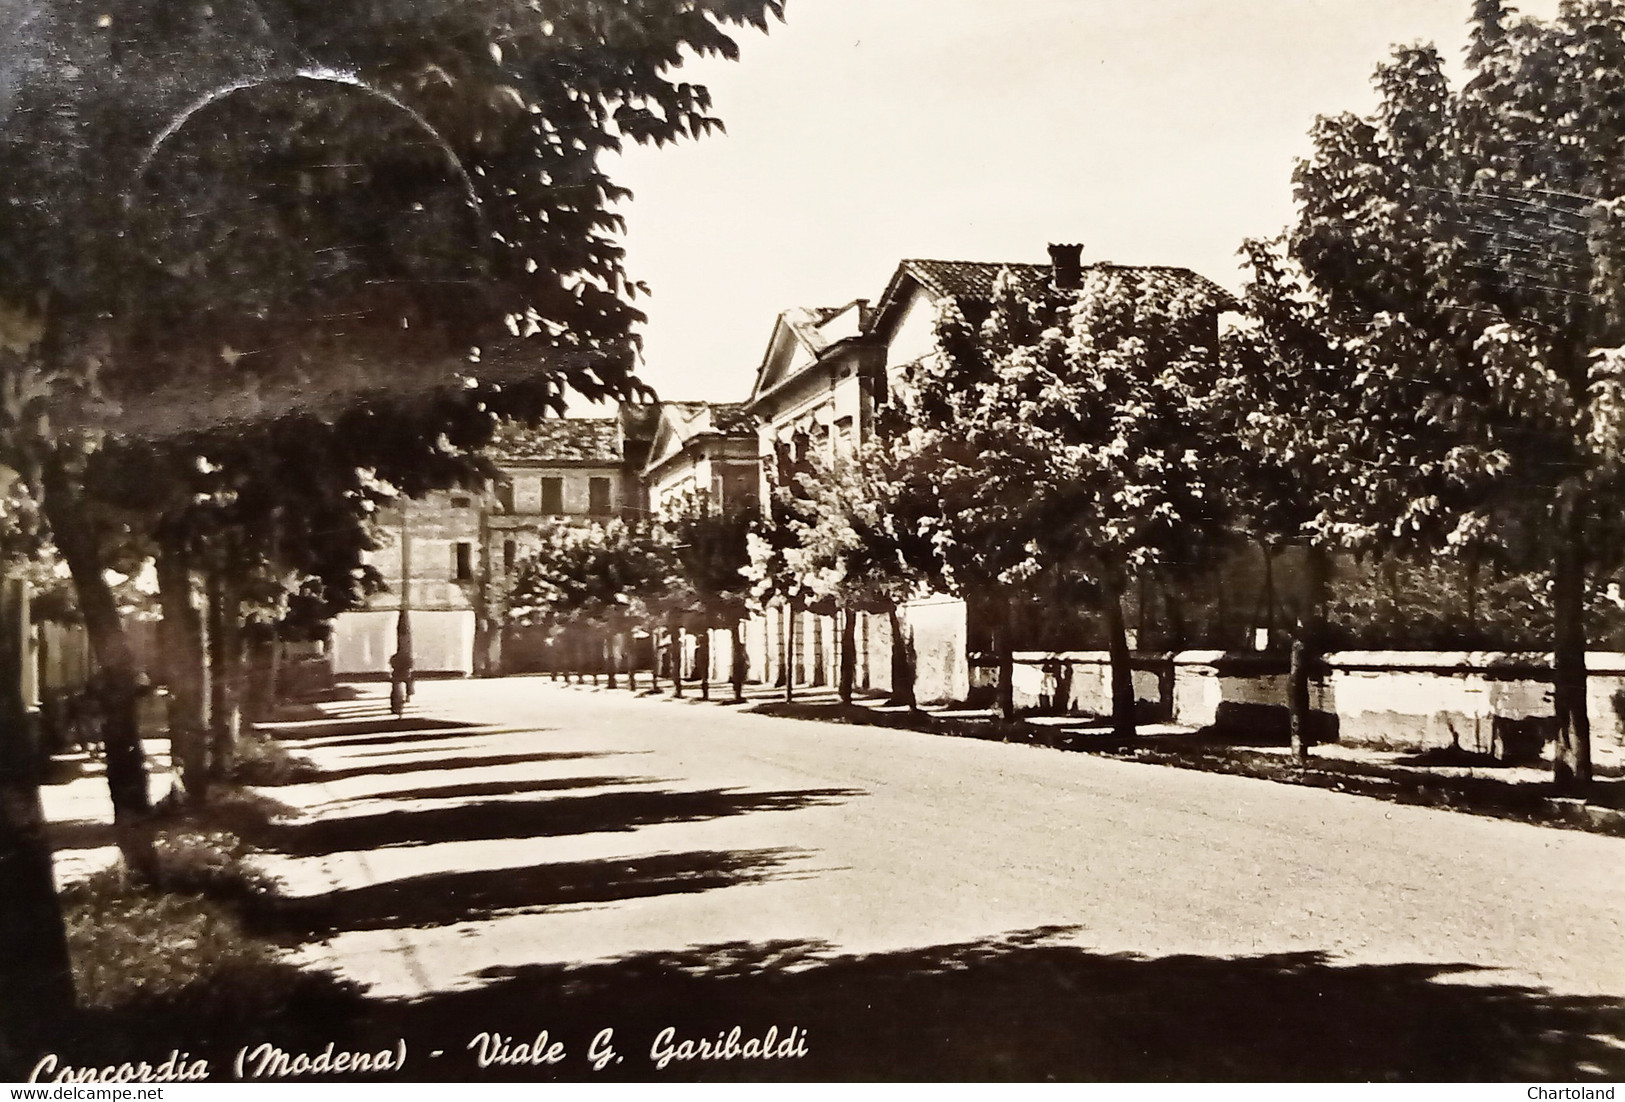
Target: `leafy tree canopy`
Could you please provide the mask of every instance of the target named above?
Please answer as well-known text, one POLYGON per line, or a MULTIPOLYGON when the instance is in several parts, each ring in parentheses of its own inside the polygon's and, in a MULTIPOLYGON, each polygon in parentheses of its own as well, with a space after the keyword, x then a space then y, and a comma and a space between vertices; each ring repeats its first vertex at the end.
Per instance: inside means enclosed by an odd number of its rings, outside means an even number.
POLYGON ((472 409, 501 409, 527 417, 560 405, 565 386, 594 398, 629 390, 639 287, 624 273, 614 204, 623 197, 599 162, 624 141, 666 143, 715 128, 706 88, 672 78, 685 56, 738 53, 728 29, 782 16, 783 0, 339 0, 250 0, 242 5, 163 0, 104 5, 78 0, 35 0, 10 8, 0 88, 0 344, 17 356, 59 423, 117 424, 150 432, 307 407, 325 411, 355 392, 400 391, 404 373, 472 409))

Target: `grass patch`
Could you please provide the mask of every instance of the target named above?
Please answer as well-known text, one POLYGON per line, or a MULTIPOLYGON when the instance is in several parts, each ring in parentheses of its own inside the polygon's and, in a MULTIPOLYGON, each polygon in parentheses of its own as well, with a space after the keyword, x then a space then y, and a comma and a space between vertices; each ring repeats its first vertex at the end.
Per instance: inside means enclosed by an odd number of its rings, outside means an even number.
POLYGON ((249 861, 251 850, 236 833, 208 820, 215 816, 245 824, 280 809, 278 804, 239 790, 221 789, 209 808, 165 819, 155 840, 159 874, 156 886, 136 882, 121 868, 108 869, 67 887, 61 895, 80 1010, 65 1032, 62 1051, 80 1062, 99 1065, 160 1056, 178 1046, 221 1067, 240 1044, 268 1039, 280 1044, 309 1047, 344 1038, 363 1005, 363 988, 327 973, 299 968, 276 943, 249 930, 250 917, 272 905, 277 884, 249 861))
POLYGON ((123 867, 109 868, 68 886, 61 895, 77 986, 83 1006, 113 1007, 134 998, 175 991, 222 972, 267 964, 276 957, 272 944, 246 934, 232 908, 272 894, 276 883, 246 860, 249 849, 235 833, 176 821, 161 827, 154 843, 159 865, 156 885, 138 883, 123 867))
POLYGON ((320 776, 320 770, 310 759, 291 753, 275 739, 261 734, 244 732, 237 740, 231 778, 235 784, 253 786, 279 786, 309 782, 320 776))
MULTIPOLYGON (((224 904, 197 892, 147 889, 132 882, 121 869, 109 869, 67 888, 62 896, 77 989, 83 1006, 109 1008, 178 991, 228 972, 250 969, 272 962, 272 947, 246 935, 224 904)), ((203 843, 190 843, 185 852, 186 879, 205 882, 224 877, 220 866, 197 865, 195 856, 205 848, 203 843)))

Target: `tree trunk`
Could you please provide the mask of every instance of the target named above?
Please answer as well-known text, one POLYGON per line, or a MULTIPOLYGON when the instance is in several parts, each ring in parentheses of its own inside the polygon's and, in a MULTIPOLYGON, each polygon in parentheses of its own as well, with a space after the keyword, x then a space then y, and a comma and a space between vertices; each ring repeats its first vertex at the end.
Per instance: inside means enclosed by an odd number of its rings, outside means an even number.
POLYGON ((58 550, 69 569, 99 672, 95 689, 103 717, 102 735, 117 843, 130 872, 139 879, 154 880, 158 874, 151 819, 152 806, 137 707, 142 678, 119 614, 116 599, 105 577, 99 542, 79 491, 58 456, 50 456, 42 469, 42 507, 58 550))
POLYGON ((1166 576, 1159 571, 1157 580, 1169 621, 1169 637, 1166 641, 1167 649, 1175 652, 1186 649, 1186 643, 1189 638, 1182 596, 1174 592, 1174 588, 1168 581, 1166 576))
POLYGON ((267 626, 250 634, 245 631, 244 638, 245 685, 243 707, 245 718, 251 721, 272 719, 275 640, 274 629, 267 626))
POLYGON ((674 623, 668 626, 668 651, 674 698, 681 699, 683 695, 682 640, 681 631, 674 623))
POLYGON ((1306 761, 1314 741, 1312 728, 1313 712, 1310 690, 1312 682, 1320 673, 1328 567, 1327 551, 1317 544, 1306 548, 1303 598, 1296 622, 1291 652, 1289 680, 1290 742, 1293 757, 1300 762, 1306 761))
POLYGON ((1475 546, 1468 551, 1466 565, 1466 628, 1468 638, 1464 641, 1468 647, 1476 648, 1479 644, 1478 614, 1480 558, 1478 550, 1475 546))
POLYGON ((636 680, 636 668, 638 660, 636 656, 636 650, 633 644, 635 637, 632 631, 619 634, 618 643, 621 652, 625 655, 627 688, 629 692, 636 693, 637 689, 636 680))
POLYGON ((178 767, 187 797, 196 806, 207 802, 210 777, 208 733, 209 725, 209 682, 201 619, 193 601, 190 557, 183 534, 167 529, 159 534, 159 550, 155 564, 163 615, 162 626, 165 677, 168 689, 167 712, 173 758, 178 767))
POLYGON ((841 618, 841 624, 838 689, 840 699, 843 704, 851 704, 853 699, 856 675, 855 625, 856 621, 853 611, 849 608, 841 608, 838 613, 841 618))
POLYGON ((1554 755, 1554 784, 1562 791, 1581 791, 1592 782, 1592 767, 1589 720, 1586 697, 1587 683, 1585 609, 1586 572, 1581 518, 1572 502, 1566 504, 1554 563, 1553 586, 1555 624, 1553 686, 1558 725, 1554 755))
POLYGON ((1133 682, 1132 655, 1128 644, 1125 619, 1123 614, 1121 588, 1112 581, 1104 581, 1101 586, 1102 607, 1107 631, 1111 689, 1113 734, 1119 738, 1134 738, 1137 732, 1136 697, 1133 682))
POLYGON ((698 637, 697 652, 697 663, 700 669, 701 687, 701 700, 710 701, 710 668, 711 652, 710 633, 711 629, 707 626, 702 628, 698 637))
POLYGON ((266 694, 267 710, 267 719, 274 719, 277 708, 281 702, 282 692, 282 677, 283 642, 280 627, 273 627, 270 636, 269 669, 266 694))
POLYGON ((787 606, 778 608, 778 620, 772 644, 777 653, 778 667, 777 678, 774 683, 776 687, 782 688, 788 677, 788 657, 786 620, 787 616, 787 606))
POLYGON ((617 644, 618 636, 612 632, 608 632, 604 639, 604 663, 606 667, 606 687, 611 690, 618 689, 617 678, 618 654, 617 644))
POLYGON ((786 612, 784 628, 785 637, 784 688, 784 700, 787 704, 794 701, 794 683, 796 659, 796 621, 798 613, 794 601, 786 604, 786 612))
POLYGON ((23 672, 28 636, 28 586, 21 579, 0 582, 0 902, 0 1060, 0 1077, 21 1081, 25 1068, 49 1043, 48 1035, 73 1009, 74 989, 64 923, 58 899, 39 788, 44 755, 23 694, 23 672))
POLYGON ((887 608, 891 647, 891 703, 907 706, 911 712, 917 709, 915 690, 915 665, 911 658, 912 641, 906 635, 899 611, 895 604, 887 608))
POLYGON ((746 677, 746 667, 748 660, 743 632, 743 620, 735 619, 730 630, 731 647, 731 659, 730 678, 734 702, 742 702, 744 698, 744 685, 746 677))
POLYGON ((1274 574, 1274 550, 1267 542, 1261 541, 1260 545, 1263 556, 1263 597, 1264 608, 1262 617, 1267 649, 1274 637, 1276 626, 1277 595, 1274 574))
POLYGON ((242 667, 241 597, 230 566, 211 572, 206 584, 211 613, 210 618, 210 768, 216 780, 230 780, 234 767, 236 744, 241 724, 242 667))
POLYGON ((1013 623, 1014 613, 1012 602, 1006 597, 1000 600, 1000 618, 996 633, 997 687, 997 708, 1002 719, 1009 721, 1015 718, 1013 679, 1014 662, 1013 655, 1013 623))

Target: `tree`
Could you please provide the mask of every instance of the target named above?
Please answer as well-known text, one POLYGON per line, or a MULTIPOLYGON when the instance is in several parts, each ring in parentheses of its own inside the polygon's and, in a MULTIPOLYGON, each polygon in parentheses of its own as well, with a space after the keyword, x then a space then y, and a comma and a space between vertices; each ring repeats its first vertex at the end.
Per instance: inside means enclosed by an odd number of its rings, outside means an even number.
POLYGON ((1105 622, 1112 672, 1114 731, 1133 734, 1136 708, 1122 599, 1131 576, 1156 564, 1202 558, 1226 520, 1222 488, 1210 480, 1208 397, 1217 378, 1217 317, 1229 296, 1189 273, 1098 266, 1087 271, 1077 288, 1019 282, 1008 270, 996 282, 991 311, 978 327, 950 300, 937 323, 940 355, 917 371, 914 419, 924 441, 920 454, 936 475, 941 500, 933 528, 951 585, 968 598, 994 598, 1004 611, 997 631, 1001 713, 1012 716, 1012 596, 1032 591, 1039 582, 1092 594, 1105 622))
POLYGON ((0 109, 0 369, 6 380, 0 457, 34 485, 75 584, 107 686, 109 785, 132 865, 151 864, 137 828, 150 810, 133 704, 140 676, 102 573, 106 565, 84 497, 85 464, 107 434, 150 437, 301 410, 324 420, 395 421, 383 438, 414 453, 475 448, 489 436, 496 412, 530 419, 560 408, 569 389, 594 397, 631 394, 637 286, 624 273, 613 204, 623 197, 597 161, 624 140, 663 143, 714 129, 705 88, 670 78, 686 53, 736 55, 729 25, 765 26, 781 0, 422 3, 397 5, 270 0, 224 7, 195 0, 139 0, 112 13, 80 0, 38 0, 9 8, 9 42, 45 63, 20 67, 0 109))
POLYGON ((1243 296, 1247 322, 1224 336, 1224 372, 1213 407, 1218 430, 1237 445, 1233 452, 1217 452, 1209 458, 1230 488, 1234 503, 1234 523, 1273 557, 1283 545, 1304 547, 1304 591, 1293 628, 1289 685, 1290 738, 1294 755, 1303 760, 1313 742, 1310 688, 1321 668, 1331 556, 1348 546, 1346 516, 1363 506, 1356 500, 1371 455, 1370 438, 1361 432, 1358 410, 1365 381, 1362 367, 1335 338, 1324 302, 1284 251, 1284 242, 1247 241, 1243 247, 1252 278, 1243 296))
POLYGON ((1503 3, 1481 0, 1474 8, 1465 84, 1452 89, 1436 49, 1402 47, 1376 72, 1381 104, 1372 118, 1341 115, 1316 122, 1313 153, 1296 172, 1298 215, 1290 249, 1324 304, 1331 334, 1359 368, 1355 427, 1366 447, 1339 520, 1350 543, 1399 537, 1427 547, 1469 546, 1511 529, 1530 537, 1527 550, 1544 562, 1554 601, 1553 685, 1558 725, 1553 775, 1560 786, 1583 786, 1592 774, 1587 708, 1585 603, 1594 573, 1618 563, 1620 395, 1625 392, 1625 283, 1620 279, 1625 243, 1617 200, 1625 193, 1625 169, 1617 155, 1625 125, 1619 102, 1621 62, 1625 57, 1625 7, 1612 0, 1565 3, 1552 21, 1511 20, 1503 3))
POLYGON ((656 525, 615 521, 608 524, 557 528, 548 533, 538 548, 518 562, 517 574, 509 595, 509 615, 515 622, 550 628, 555 638, 574 650, 578 672, 583 664, 585 642, 593 633, 604 632, 607 641, 624 636, 639 624, 653 628, 670 617, 674 602, 691 603, 669 535, 656 525))
POLYGON ((752 606, 763 611, 777 603, 781 612, 780 667, 786 704, 794 700, 795 668, 798 660, 796 623, 809 598, 803 578, 790 559, 799 543, 796 521, 808 507, 802 499, 806 475, 811 474, 809 441, 799 435, 794 441, 777 441, 765 472, 768 491, 766 506, 747 536, 748 565, 744 568, 752 606))
POLYGON ((750 584, 744 572, 749 563, 749 535, 757 516, 752 503, 730 503, 721 507, 713 506, 709 494, 695 494, 681 501, 661 523, 674 547, 677 567, 694 602, 689 614, 700 634, 701 652, 697 659, 701 671, 702 697, 709 700, 710 632, 714 629, 728 630, 730 641, 730 679, 735 701, 743 700, 746 657, 741 625, 749 612, 750 584))
POLYGON ((23 671, 29 655, 29 586, 22 569, 39 561, 40 551, 34 510, 13 484, 0 499, 0 554, 9 570, 0 587, 0 900, 0 1028, 0 1075, 20 1080, 27 1056, 47 1040, 48 1025, 72 1007, 74 988, 63 917, 57 904, 51 850, 39 788, 46 756, 38 727, 30 724, 23 671))
POLYGON ((903 499, 910 488, 906 472, 906 452, 893 437, 877 436, 852 455, 837 454, 832 463, 812 454, 797 477, 800 493, 790 498, 792 540, 784 550, 785 567, 797 577, 799 588, 814 600, 834 606, 841 619, 838 689, 842 703, 851 703, 855 686, 855 614, 881 612, 888 616, 892 648, 892 699, 914 707, 913 668, 898 608, 920 590, 923 577, 910 560, 930 551, 917 536, 918 521, 903 499))

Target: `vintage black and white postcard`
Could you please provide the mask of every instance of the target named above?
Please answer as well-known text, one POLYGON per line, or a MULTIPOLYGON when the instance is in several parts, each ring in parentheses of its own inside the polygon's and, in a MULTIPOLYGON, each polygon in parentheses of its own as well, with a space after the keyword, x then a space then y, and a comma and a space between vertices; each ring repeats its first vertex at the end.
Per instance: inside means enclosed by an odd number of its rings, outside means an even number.
POLYGON ((1213 1081, 1525 1083, 1531 1098, 1610 1098, 1625 1059, 1625 0, 1006 0, 0 0, 0 1079, 117 1087, 134 1101, 194 1082, 1213 1081))

